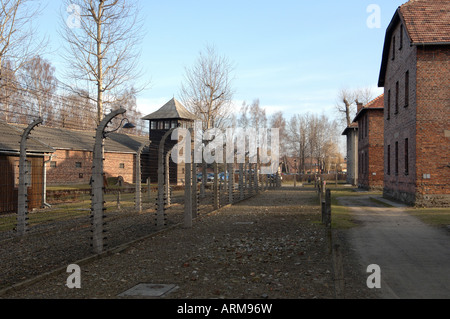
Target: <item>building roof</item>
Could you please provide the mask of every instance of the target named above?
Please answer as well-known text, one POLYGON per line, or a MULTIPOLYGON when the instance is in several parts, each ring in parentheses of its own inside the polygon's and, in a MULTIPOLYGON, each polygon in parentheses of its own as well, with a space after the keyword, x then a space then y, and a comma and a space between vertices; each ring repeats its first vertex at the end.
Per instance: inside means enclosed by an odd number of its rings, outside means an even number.
POLYGON ((198 118, 194 114, 190 113, 180 102, 173 98, 158 110, 142 118, 144 120, 149 120, 172 119, 180 119, 195 120, 198 118))
POLYGON ((413 45, 434 44, 450 43, 450 0, 435 0, 431 1, 427 0, 412 0, 402 5, 399 9, 400 13, 410 39, 413 45))
POLYGON ((346 127, 342 134, 343 135, 348 135, 348 133, 352 130, 358 130, 358 123, 356 122, 354 122, 349 125, 351 126, 346 127))
POLYGON ((380 74, 378 84, 379 87, 383 87, 391 43, 392 34, 399 22, 403 23, 407 35, 410 41, 411 45, 416 46, 420 45, 424 46, 431 45, 450 45, 450 0, 410 0, 397 9, 387 29, 385 39, 380 74))
MULTIPOLYGON (((63 128, 56 128, 43 126, 39 126, 33 130, 32 135, 41 142, 57 150, 89 151, 93 152, 96 131, 86 131, 74 130, 63 128)), ((112 133, 105 139, 104 146, 104 152, 125 153, 136 153, 141 145, 149 141, 148 137, 139 136, 117 133, 112 133)), ((13 125, 17 127, 25 127, 22 125, 13 125)))
POLYGON ((362 115, 367 112, 373 110, 383 110, 384 108, 384 94, 381 94, 381 95, 377 97, 362 107, 356 115, 354 120, 353 121, 353 122, 357 122, 362 115))
MULTIPOLYGON (((26 126, 21 129, 17 127, 10 125, 3 121, 0 121, 0 153, 15 153, 20 152, 20 144, 22 135, 26 126)), ((31 131, 29 138, 27 140, 27 147, 26 149, 27 153, 35 153, 40 154, 49 153, 53 153, 55 150, 47 145, 36 139, 36 128, 31 131)))

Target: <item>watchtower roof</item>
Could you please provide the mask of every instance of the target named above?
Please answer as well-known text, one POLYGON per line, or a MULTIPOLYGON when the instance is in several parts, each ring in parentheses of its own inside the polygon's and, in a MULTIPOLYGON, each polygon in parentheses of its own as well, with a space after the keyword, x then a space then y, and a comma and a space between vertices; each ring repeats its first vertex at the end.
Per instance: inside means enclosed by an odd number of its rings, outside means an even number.
POLYGON ((193 121, 199 119, 195 115, 189 112, 180 102, 173 98, 158 110, 142 118, 144 120, 151 120, 174 119, 180 119, 191 120, 193 121))

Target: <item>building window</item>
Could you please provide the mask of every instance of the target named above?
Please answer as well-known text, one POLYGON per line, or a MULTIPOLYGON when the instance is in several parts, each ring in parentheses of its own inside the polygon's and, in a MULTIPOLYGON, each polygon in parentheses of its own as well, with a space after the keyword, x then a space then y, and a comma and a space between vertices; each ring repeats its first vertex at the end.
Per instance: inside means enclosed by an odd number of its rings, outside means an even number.
POLYGON ((388 89, 387 105, 387 120, 391 119, 390 118, 391 102, 391 91, 389 90, 388 89))
POLYGON ((395 175, 398 175, 399 167, 398 159, 399 161, 398 154, 399 156, 398 151, 398 142, 395 142, 395 175))
POLYGON ((365 133, 364 127, 365 123, 364 121, 364 117, 361 117, 361 140, 364 139, 364 131, 365 133))
POLYGON ((150 128, 152 130, 156 130, 157 128, 157 122, 155 121, 151 121, 150 128))
POLYGON ((173 121, 172 120, 171 125, 172 130, 173 128, 177 128, 178 124, 177 121, 173 121))
POLYGON ((405 175, 408 175, 409 173, 409 141, 407 137, 405 140, 405 155, 404 153, 405 159, 404 157, 405 165, 405 175))
POLYGON ((393 114, 398 114, 399 97, 399 83, 397 80, 396 84, 395 101, 395 113, 393 114))
POLYGON ((389 144, 387 147, 387 175, 390 175, 391 171, 390 170, 391 164, 390 166, 391 160, 390 162, 391 158, 391 148, 389 144))
POLYGON ((75 164, 76 168, 82 168, 82 163, 80 162, 76 162, 75 164))
POLYGON ((170 121, 165 121, 164 124, 164 129, 166 130, 170 129, 170 121))
POLYGON ((56 168, 57 166, 57 162, 55 161, 51 161, 50 164, 51 169, 52 168, 56 168))
POLYGON ((368 135, 368 125, 369 127, 368 122, 368 116, 366 112, 365 121, 364 127, 365 131, 365 137, 369 136, 368 135))
POLYGON ((399 50, 401 50, 403 46, 403 25, 400 25, 400 37, 399 42, 400 40, 399 46, 399 50))
POLYGON ((369 159, 368 152, 366 152, 365 155, 366 159, 365 157, 365 171, 367 175, 369 172, 369 159))
POLYGON ((405 75, 405 107, 408 107, 409 103, 409 71, 407 71, 405 75))
POLYGON ((163 130, 164 128, 164 122, 162 121, 158 121, 158 130, 163 130))
POLYGON ((396 59, 395 58, 395 54, 396 40, 395 35, 392 40, 392 60, 396 59))
POLYGON ((125 164, 124 163, 120 163, 119 166, 120 169, 124 169, 125 168, 125 164))
POLYGON ((363 158, 363 153, 362 153, 358 156, 360 157, 359 160, 360 164, 359 165, 359 172, 362 176, 364 164, 363 161, 364 163, 363 158))

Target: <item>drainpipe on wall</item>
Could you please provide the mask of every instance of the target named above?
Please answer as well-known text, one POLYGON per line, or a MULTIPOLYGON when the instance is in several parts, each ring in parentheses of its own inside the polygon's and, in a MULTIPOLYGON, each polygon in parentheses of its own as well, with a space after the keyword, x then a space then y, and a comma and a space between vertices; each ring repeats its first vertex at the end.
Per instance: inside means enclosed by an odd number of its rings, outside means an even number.
POLYGON ((43 201, 43 206, 45 206, 49 208, 51 208, 51 205, 46 202, 46 186, 47 176, 46 171, 47 173, 46 166, 46 165, 52 161, 53 155, 54 154, 51 154, 48 161, 44 161, 43 170, 43 198, 42 203, 43 201))

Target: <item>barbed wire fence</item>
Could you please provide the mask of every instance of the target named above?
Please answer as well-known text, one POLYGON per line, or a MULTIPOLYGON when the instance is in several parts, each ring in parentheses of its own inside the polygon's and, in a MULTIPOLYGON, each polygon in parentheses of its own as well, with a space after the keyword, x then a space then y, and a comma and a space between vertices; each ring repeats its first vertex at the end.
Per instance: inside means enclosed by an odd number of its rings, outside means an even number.
POLYGON ((121 153, 108 144, 114 142, 123 146, 123 140, 118 139, 118 128, 125 118, 126 110, 122 110, 107 120, 100 132, 98 142, 95 138, 100 125, 94 130, 83 125, 84 118, 92 120, 94 114, 77 112, 80 101, 53 94, 53 98, 59 101, 50 124, 49 117, 39 112, 32 103, 26 103, 29 92, 23 91, 22 100, 16 100, 10 109, 3 106, 0 124, 0 170, 2 174, 0 181, 0 249, 3 263, 9 263, 15 260, 28 260, 12 268, 6 267, 0 278, 0 288, 10 285, 38 274, 37 272, 64 266, 93 254, 98 254, 135 240, 146 237, 161 229, 176 225, 190 228, 195 218, 209 213, 227 205, 239 202, 271 187, 280 187, 279 174, 272 178, 258 174, 260 164, 251 162, 247 156, 244 163, 215 163, 211 164, 185 163, 183 185, 171 184, 168 175, 169 151, 163 148, 161 165, 150 168, 148 164, 158 158, 159 153, 153 152, 155 145, 150 145, 148 138, 122 134, 128 139, 133 139, 133 150, 121 153), (201 196, 203 176, 199 177, 198 173, 203 171, 203 165, 213 169, 212 177, 206 184, 204 196, 201 196), (80 144, 85 147, 76 148, 64 145, 60 148, 52 148, 54 140, 80 144), (150 180, 148 172, 156 168, 159 173, 158 180, 150 180), (96 142, 101 144, 99 154, 95 154, 96 142), (96 171, 99 162, 102 169, 96 171))

